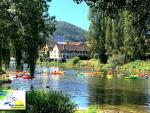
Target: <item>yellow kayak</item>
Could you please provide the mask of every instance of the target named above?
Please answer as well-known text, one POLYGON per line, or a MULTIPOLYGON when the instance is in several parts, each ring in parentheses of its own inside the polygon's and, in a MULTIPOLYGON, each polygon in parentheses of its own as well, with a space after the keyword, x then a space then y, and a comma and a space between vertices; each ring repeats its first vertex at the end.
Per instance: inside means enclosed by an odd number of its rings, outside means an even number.
POLYGON ((107 75, 108 80, 109 79, 112 79, 112 75, 107 75))
POLYGON ((84 73, 85 75, 89 75, 93 76, 103 74, 105 72, 87 72, 89 73, 84 73))

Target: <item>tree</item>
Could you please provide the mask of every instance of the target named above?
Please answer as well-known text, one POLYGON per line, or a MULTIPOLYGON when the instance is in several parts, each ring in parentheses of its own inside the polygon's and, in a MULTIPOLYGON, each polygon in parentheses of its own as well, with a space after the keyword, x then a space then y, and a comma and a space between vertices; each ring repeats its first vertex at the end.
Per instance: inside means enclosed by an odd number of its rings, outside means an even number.
POLYGON ((53 23, 55 18, 54 17, 50 17, 48 13, 48 5, 47 0, 41 0, 37 1, 33 0, 19 0, 20 4, 19 5, 17 1, 16 4, 16 10, 19 15, 16 16, 18 16, 18 20, 21 24, 21 26, 19 26, 23 29, 20 29, 22 39, 20 43, 20 44, 24 42, 24 44, 26 45, 22 46, 22 53, 25 53, 26 56, 25 56, 29 64, 30 68, 30 72, 33 77, 34 74, 35 67, 37 56, 38 58, 38 47, 42 45, 41 40, 41 39, 44 40, 43 42, 46 42, 46 38, 50 36, 50 34, 52 34, 55 29, 54 30, 54 25, 53 23))
POLYGON ((92 52, 92 56, 97 57, 102 63, 106 63, 107 59, 106 55, 105 54, 105 34, 104 30, 105 28, 104 23, 105 21, 104 14, 100 12, 95 11, 94 9, 90 8, 89 13, 89 20, 91 21, 89 29, 88 38, 89 42, 91 46, 92 52))
POLYGON ((114 49, 113 45, 114 47, 112 39, 112 19, 108 17, 107 16, 106 23, 106 34, 105 41, 106 39, 105 48, 107 52, 107 55, 110 56, 112 55, 113 47, 114 49))
MULTIPOLYGON (((150 1, 148 0, 100 0, 74 0, 75 2, 80 3, 84 1, 88 4, 90 8, 96 12, 105 14, 105 24, 106 28, 105 41, 105 47, 108 57, 119 54, 124 54, 125 56, 126 62, 131 61, 138 59, 144 59, 143 57, 148 49, 145 49, 145 43, 144 34, 146 34, 147 28, 147 24, 146 24, 150 17, 150 1)), ((89 28, 92 29, 95 27, 97 27, 100 25, 95 24, 94 27, 89 28)), ((93 11, 93 17, 97 16, 96 15, 93 11)), ((98 42, 96 39, 95 42, 93 46, 98 42)), ((92 31, 91 29, 90 32, 92 31)))
MULTIPOLYGON (((50 0, 11 0, 7 1, 3 0, 0 4, 0 12, 1 12, 0 16, 2 17, 0 23, 0 50, 4 48, 5 52, 7 49, 7 53, 10 53, 10 46, 7 47, 2 45, 10 45, 14 48, 17 64, 17 69, 21 69, 22 64, 25 60, 29 63, 31 76, 35 75, 34 74, 35 67, 36 61, 38 54, 38 48, 45 44, 46 40, 47 36, 48 37, 54 32, 55 28, 55 18, 50 16, 48 13, 48 9, 49 7, 48 2, 50 2, 50 0)), ((6 55, 5 53, 5 57, 2 55, 2 51, 1 51, 0 52, 0 68, 2 68, 2 58, 6 58, 6 55)), ((9 57, 7 57, 8 58, 10 58, 10 54, 8 54, 9 57)), ((4 61, 9 61, 8 59, 4 61)))

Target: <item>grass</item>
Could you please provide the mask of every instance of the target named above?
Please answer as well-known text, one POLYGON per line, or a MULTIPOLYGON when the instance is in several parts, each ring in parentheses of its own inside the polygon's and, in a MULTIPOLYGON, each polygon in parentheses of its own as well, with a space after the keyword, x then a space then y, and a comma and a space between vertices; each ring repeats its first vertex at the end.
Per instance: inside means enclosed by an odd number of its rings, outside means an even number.
POLYGON ((144 106, 138 105, 102 105, 98 106, 92 106, 90 107, 86 110, 79 110, 74 113, 150 113, 146 110, 148 109, 144 106))
POLYGON ((92 68, 96 70, 102 70, 100 69, 104 70, 106 70, 111 66, 108 64, 101 64, 100 65, 99 60, 95 59, 85 60, 79 60, 74 66, 73 61, 73 59, 69 59, 68 61, 63 63, 55 62, 37 62, 37 64, 49 66, 56 66, 66 68, 92 68))
MULTIPOLYGON (((85 60, 79 60, 74 66, 72 63, 72 59, 68 60, 68 61, 64 63, 46 62, 39 62, 39 64, 43 65, 52 66, 56 66, 66 68, 93 68, 95 70, 107 70, 112 66, 109 64, 101 64, 100 65, 99 60, 95 59, 85 60)), ((133 62, 130 62, 121 66, 117 66, 117 70, 118 69, 122 71, 125 71, 133 73, 133 74, 138 73, 150 73, 150 60, 147 61, 137 60, 133 62)))
POLYGON ((128 64, 125 64, 122 66, 117 67, 121 70, 126 70, 130 72, 141 73, 145 73, 146 72, 150 73, 150 60, 147 61, 137 60, 136 61, 127 63, 128 64))

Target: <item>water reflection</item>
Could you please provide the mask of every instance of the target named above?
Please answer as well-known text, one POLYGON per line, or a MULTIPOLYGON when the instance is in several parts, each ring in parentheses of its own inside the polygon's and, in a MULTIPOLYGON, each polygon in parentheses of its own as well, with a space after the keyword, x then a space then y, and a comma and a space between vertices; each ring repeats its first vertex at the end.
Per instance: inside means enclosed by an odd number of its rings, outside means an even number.
POLYGON ((138 79, 136 80, 130 80, 120 79, 113 77, 112 80, 109 80, 104 78, 100 79, 96 78, 92 78, 88 79, 89 85, 88 83, 89 91, 89 101, 90 103, 101 104, 108 104, 112 105, 129 104, 144 105, 148 104, 146 103, 148 99, 149 98, 150 98, 149 94, 146 94, 148 93, 144 91, 148 89, 147 84, 145 80, 138 79))
POLYGON ((37 70, 42 69, 44 73, 42 74, 44 75, 38 74, 37 74, 35 79, 32 80, 16 79, 11 84, 15 90, 17 87, 18 89, 23 90, 30 90, 30 86, 33 85, 34 88, 39 89, 47 88, 62 91, 62 92, 71 96, 72 100, 76 102, 79 106, 80 107, 88 107, 89 105, 98 104, 123 105, 122 104, 143 105, 150 106, 150 80, 147 80, 142 78, 133 80, 129 79, 125 79, 121 76, 117 76, 109 77, 105 75, 103 76, 76 76, 77 71, 82 71, 80 72, 88 71, 88 69, 79 70, 73 69, 64 69, 53 67, 43 67, 37 66, 36 68, 37 70), (59 71, 57 70, 62 70, 66 71, 66 72, 64 76, 54 75, 49 74, 54 71, 59 71))

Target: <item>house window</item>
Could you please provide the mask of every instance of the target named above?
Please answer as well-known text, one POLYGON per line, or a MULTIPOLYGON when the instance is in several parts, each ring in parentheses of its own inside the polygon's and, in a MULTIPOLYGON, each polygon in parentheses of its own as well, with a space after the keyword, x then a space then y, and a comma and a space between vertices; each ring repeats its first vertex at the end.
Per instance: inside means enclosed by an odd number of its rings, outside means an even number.
POLYGON ((64 60, 65 59, 65 55, 63 55, 64 60))

